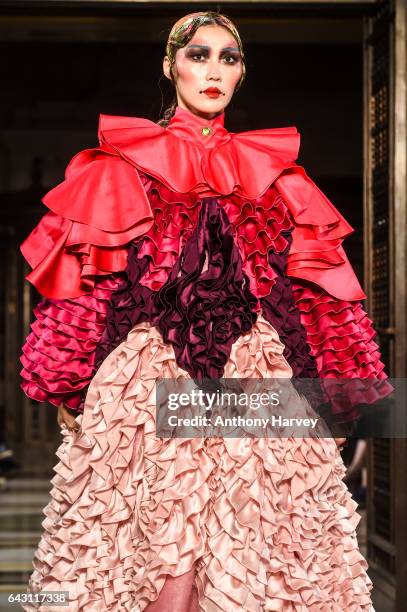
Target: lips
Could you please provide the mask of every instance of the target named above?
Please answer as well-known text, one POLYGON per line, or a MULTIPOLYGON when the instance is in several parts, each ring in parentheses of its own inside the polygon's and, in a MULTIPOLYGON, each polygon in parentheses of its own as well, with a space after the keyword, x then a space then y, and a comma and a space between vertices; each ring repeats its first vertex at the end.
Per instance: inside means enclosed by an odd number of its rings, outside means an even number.
POLYGON ((203 94, 204 92, 207 96, 215 98, 221 95, 222 92, 217 88, 215 87, 211 87, 204 90, 203 94))

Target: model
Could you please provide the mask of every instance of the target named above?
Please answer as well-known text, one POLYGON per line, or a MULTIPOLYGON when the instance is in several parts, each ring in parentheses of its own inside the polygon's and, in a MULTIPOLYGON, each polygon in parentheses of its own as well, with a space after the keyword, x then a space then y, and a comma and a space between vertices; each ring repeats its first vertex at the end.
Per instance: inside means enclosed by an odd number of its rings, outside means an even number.
MULTIPOLYGON (((157 379, 340 377, 375 379, 378 395, 385 394, 385 375, 372 325, 360 302, 365 296, 341 245, 352 228, 296 162, 301 137, 294 127, 231 133, 225 128, 225 110, 245 75, 245 60, 240 37, 231 20, 217 13, 203 12, 183 16, 171 29, 163 65, 164 73, 175 85, 176 101, 158 124, 144 118, 100 115, 98 147, 78 152, 67 166, 65 179, 42 199, 49 210, 20 248, 32 268, 27 278, 43 296, 23 350, 22 388, 29 397, 56 405, 63 436, 40 540, 29 585, 31 591, 69 591, 69 611, 225 612, 236 611, 373 611, 366 561, 359 551, 355 529, 360 517, 343 479, 345 472, 337 441, 330 437, 240 438, 205 437, 168 439, 155 437, 155 386, 157 379)), ((24 609, 54 610, 49 603, 38 608, 26 603, 24 609)), ((351 421, 353 407, 342 417, 351 421)))

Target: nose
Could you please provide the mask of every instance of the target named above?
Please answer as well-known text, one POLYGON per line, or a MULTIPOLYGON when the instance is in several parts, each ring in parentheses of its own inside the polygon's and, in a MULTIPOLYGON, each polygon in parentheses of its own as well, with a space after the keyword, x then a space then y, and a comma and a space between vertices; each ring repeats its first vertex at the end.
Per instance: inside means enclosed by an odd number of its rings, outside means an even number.
POLYGON ((221 76, 219 64, 215 59, 210 61, 209 61, 207 65, 207 71, 206 80, 214 80, 219 81, 221 80, 221 76))

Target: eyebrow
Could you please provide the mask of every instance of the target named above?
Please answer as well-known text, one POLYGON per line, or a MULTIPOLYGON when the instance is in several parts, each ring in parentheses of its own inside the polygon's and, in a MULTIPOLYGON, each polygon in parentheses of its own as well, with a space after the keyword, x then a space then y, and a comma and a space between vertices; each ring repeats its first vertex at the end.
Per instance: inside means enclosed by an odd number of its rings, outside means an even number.
MULTIPOLYGON (((190 45, 188 45, 187 49, 194 48, 209 51, 210 47, 206 45, 194 44, 190 45)), ((225 51, 229 52, 240 52, 239 48, 237 47, 225 47, 220 51, 225 52, 225 51)))

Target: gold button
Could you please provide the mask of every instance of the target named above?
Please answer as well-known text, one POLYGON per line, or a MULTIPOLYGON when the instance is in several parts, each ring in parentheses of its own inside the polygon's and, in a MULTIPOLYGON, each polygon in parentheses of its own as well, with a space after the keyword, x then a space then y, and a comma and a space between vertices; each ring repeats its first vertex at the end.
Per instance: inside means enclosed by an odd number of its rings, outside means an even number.
POLYGON ((203 127, 201 131, 201 132, 203 136, 207 136, 211 134, 211 130, 212 131, 210 127, 203 127))

